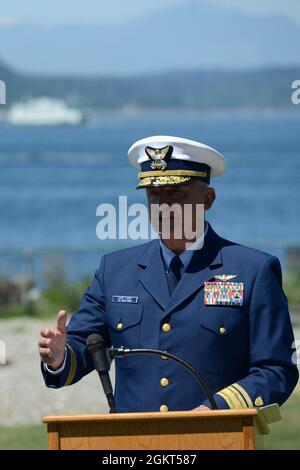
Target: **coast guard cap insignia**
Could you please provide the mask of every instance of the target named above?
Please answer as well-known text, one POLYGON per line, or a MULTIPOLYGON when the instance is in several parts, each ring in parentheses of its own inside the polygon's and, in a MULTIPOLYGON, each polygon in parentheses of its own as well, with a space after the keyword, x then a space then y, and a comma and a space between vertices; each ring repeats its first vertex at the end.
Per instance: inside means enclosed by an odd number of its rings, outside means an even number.
POLYGON ((222 281, 228 281, 235 278, 236 277, 238 276, 236 275, 229 275, 223 274, 221 275, 215 275, 214 278, 219 280, 222 281))
POLYGON ((167 167, 167 163, 164 159, 168 156, 170 159, 173 150, 172 146, 169 145, 162 148, 156 148, 148 146, 145 147, 145 151, 149 158, 152 160, 151 167, 154 171, 156 169, 159 170, 163 170, 167 167))

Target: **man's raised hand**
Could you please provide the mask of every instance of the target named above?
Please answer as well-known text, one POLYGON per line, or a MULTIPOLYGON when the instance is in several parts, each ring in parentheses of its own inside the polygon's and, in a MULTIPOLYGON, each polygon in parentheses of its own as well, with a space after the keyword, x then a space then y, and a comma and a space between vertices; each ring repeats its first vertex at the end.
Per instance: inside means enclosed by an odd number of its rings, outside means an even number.
POLYGON ((65 310, 60 310, 58 313, 56 326, 52 329, 46 328, 42 330, 39 343, 39 353, 42 361, 54 369, 58 369, 62 364, 64 360, 66 341, 67 334, 66 331, 66 327, 67 315, 65 310))

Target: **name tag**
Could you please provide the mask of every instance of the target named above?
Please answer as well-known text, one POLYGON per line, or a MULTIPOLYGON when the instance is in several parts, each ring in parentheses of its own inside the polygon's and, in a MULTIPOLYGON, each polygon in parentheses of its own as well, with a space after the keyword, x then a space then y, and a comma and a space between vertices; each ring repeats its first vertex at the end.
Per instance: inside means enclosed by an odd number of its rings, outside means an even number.
POLYGON ((112 302, 127 303, 138 303, 138 297, 136 296, 125 296, 116 295, 112 296, 112 302))
POLYGON ((236 282, 205 282, 204 293, 204 301, 205 305, 232 306, 242 306, 244 298, 244 284, 236 282))

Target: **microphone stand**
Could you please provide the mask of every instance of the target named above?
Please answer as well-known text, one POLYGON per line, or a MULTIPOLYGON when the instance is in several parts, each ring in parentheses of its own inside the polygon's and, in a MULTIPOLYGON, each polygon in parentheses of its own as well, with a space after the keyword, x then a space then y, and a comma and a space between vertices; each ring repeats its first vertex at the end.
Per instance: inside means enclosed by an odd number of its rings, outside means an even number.
POLYGON ((137 354, 147 354, 163 356, 167 357, 173 360, 189 370, 189 371, 194 377, 197 381, 201 387, 208 399, 212 409, 216 410, 217 406, 213 396, 204 380, 196 370, 188 363, 178 357, 167 352, 153 349, 130 349, 122 347, 118 348, 112 348, 107 351, 111 359, 118 358, 122 358, 126 356, 137 354))

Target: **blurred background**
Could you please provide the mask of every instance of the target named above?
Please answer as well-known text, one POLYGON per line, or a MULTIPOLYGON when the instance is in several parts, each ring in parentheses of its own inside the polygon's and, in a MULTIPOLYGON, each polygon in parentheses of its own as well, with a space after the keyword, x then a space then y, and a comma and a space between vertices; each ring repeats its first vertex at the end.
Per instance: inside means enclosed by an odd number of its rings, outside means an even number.
MULTIPOLYGON (((7 363, 0 365, 0 448, 46 448, 46 431, 40 423, 44 414, 99 412, 107 410, 97 377, 93 374, 69 389, 53 391, 45 388, 40 374, 37 342, 41 326, 52 325, 58 309, 65 308, 70 313, 77 309, 83 289, 87 286, 104 253, 139 242, 111 240, 99 241, 96 236, 96 208, 101 202, 117 204, 119 195, 127 195, 130 202, 145 202, 145 191, 136 191, 137 174, 127 162, 127 150, 134 141, 153 134, 168 134, 199 140, 218 149, 228 159, 228 170, 222 178, 212 181, 217 193, 217 199, 207 218, 220 235, 274 254, 280 258, 296 337, 300 339, 300 180, 300 106, 292 102, 292 82, 300 79, 300 6, 298 0, 254 0, 247 2, 236 0, 126 0, 53 1, 47 3, 31 0, 22 3, 15 0, 2 0, 0 18, 0 78, 6 85, 6 104, 0 104, 0 340, 6 343, 7 363)), ((272 435, 266 439, 266 448, 300 448, 300 391, 298 387, 282 410, 283 422, 272 426, 272 435)))

